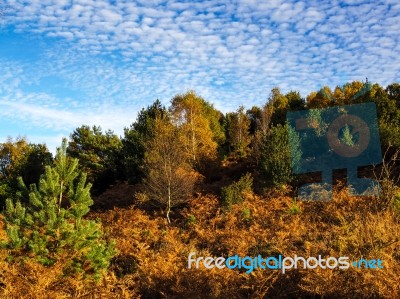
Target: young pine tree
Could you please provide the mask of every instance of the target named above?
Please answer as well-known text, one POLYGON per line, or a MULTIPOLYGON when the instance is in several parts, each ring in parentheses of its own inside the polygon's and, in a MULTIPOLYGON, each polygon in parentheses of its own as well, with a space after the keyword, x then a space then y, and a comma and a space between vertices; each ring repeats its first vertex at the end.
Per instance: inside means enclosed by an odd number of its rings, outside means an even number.
POLYGON ((38 186, 32 184, 28 189, 20 177, 21 191, 19 195, 20 200, 25 197, 28 203, 25 207, 19 199, 15 202, 9 198, 6 202, 6 207, 3 217, 5 223, 8 240, 2 243, 2 248, 9 250, 10 256, 15 259, 26 258, 32 258, 45 265, 52 265, 59 260, 67 261, 64 270, 65 274, 83 273, 100 279, 102 270, 107 268, 111 259, 115 252, 113 242, 108 242, 103 238, 101 226, 96 221, 83 219, 89 211, 89 207, 93 204, 90 194, 91 184, 86 184, 86 174, 77 172, 78 160, 66 157, 66 140, 64 139, 62 145, 58 150, 53 167, 47 166, 44 174, 41 178, 38 186))

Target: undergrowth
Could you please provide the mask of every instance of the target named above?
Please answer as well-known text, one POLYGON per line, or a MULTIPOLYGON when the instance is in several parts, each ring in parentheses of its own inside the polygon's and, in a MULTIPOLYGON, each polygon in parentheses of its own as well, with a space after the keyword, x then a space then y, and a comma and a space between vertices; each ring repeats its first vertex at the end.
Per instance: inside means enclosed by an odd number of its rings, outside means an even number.
MULTIPOLYGON (((113 260, 107 275, 96 285, 84 279, 73 279, 62 276, 63 263, 68 263, 62 259, 50 268, 31 262, 10 265, 4 261, 7 253, 2 250, 0 284, 2 298, 204 298, 266 298, 275 297, 286 298, 314 296, 320 297, 357 298, 363 297, 392 298, 400 296, 400 246, 399 213, 394 209, 375 210, 377 197, 349 197, 345 189, 334 194, 333 200, 328 202, 313 202, 295 201, 289 196, 266 198, 247 193, 243 205, 232 205, 229 211, 224 210, 218 198, 213 195, 200 196, 192 200, 188 206, 175 215, 173 224, 169 226, 161 214, 151 213, 135 206, 91 213, 90 218, 100 218, 105 229, 109 230, 111 238, 116 241, 118 254, 113 260), (284 274, 276 270, 255 270, 249 275, 240 270, 220 269, 188 269, 187 258, 190 252, 195 252, 199 256, 227 256, 237 254, 241 256, 275 256, 279 254, 286 256, 348 256, 350 260, 365 259, 382 259, 384 269, 366 269, 350 268, 346 270, 317 269, 311 270, 293 269, 284 274)), ((3 228, 1 234, 6 235, 3 228)))

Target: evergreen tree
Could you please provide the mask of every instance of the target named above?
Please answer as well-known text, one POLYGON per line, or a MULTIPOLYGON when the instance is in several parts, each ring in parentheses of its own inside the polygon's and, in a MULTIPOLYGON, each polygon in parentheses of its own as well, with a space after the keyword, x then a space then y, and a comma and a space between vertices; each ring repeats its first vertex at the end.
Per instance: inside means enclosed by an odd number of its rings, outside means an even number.
POLYGON ((272 186, 279 186, 290 182, 293 178, 292 167, 298 168, 301 156, 299 136, 286 124, 285 126, 279 125, 271 128, 271 129, 263 138, 263 143, 261 148, 260 165, 260 170, 264 178, 265 184, 272 186))
POLYGON ((393 83, 389 85, 388 85, 385 90, 387 94, 389 99, 394 100, 396 103, 397 108, 399 108, 400 106, 400 84, 398 83, 393 83))
POLYGON ((124 128, 124 137, 122 140, 122 145, 123 161, 125 169, 126 177, 130 183, 137 183, 144 177, 143 168, 145 153, 145 143, 154 138, 154 124, 156 119, 159 118, 163 119, 168 117, 167 110, 158 99, 154 103, 145 109, 143 108, 138 114, 136 121, 128 128, 124 128))
POLYGON ((265 136, 270 128, 271 121, 273 109, 273 107, 267 103, 261 108, 254 106, 246 112, 249 117, 251 122, 250 127, 250 132, 252 136, 251 147, 252 152, 251 154, 255 160, 256 164, 258 165, 260 160, 261 150, 262 145, 263 141, 263 136, 265 136))
POLYGON ((77 172, 78 160, 66 157, 66 139, 64 139, 62 145, 58 150, 53 167, 47 166, 38 186, 32 184, 28 189, 20 177, 20 185, 21 189, 19 193, 20 200, 14 201, 10 199, 6 199, 6 208, 3 217, 5 223, 8 240, 1 243, 1 248, 9 250, 10 256, 16 259, 30 257, 45 265, 52 265, 59 260, 68 261, 64 269, 65 274, 73 274, 81 272, 99 279, 102 270, 108 267, 110 260, 114 254, 114 243, 104 241, 101 226, 96 221, 83 219, 89 211, 89 207, 93 204, 90 194, 91 183, 86 183, 86 174, 77 172), (20 202, 24 198, 29 204, 25 206, 20 202))
POLYGON ((88 179, 93 185, 92 191, 96 193, 100 193, 106 190, 106 188, 117 180, 123 178, 123 170, 121 154, 122 143, 119 137, 109 130, 103 133, 99 126, 95 126, 91 127, 84 125, 74 130, 74 131, 71 135, 67 150, 68 155, 79 160, 80 166, 85 173, 87 173, 88 179))
POLYGON ((289 111, 293 111, 305 109, 305 101, 301 96, 299 92, 295 91, 290 91, 290 92, 285 95, 285 96, 288 100, 289 111))

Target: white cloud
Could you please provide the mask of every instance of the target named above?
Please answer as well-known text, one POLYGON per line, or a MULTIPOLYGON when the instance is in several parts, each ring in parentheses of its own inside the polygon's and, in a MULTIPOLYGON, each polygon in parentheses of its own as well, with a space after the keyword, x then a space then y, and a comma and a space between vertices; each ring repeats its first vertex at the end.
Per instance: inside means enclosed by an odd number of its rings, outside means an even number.
POLYGON ((2 22, 4 30, 9 25, 22 34, 31 34, 33 41, 39 40, 45 35, 59 42, 59 46, 53 46, 31 65, 17 61, 0 61, 0 95, 3 100, 13 101, 14 108, 33 121, 39 126, 54 126, 56 121, 52 114, 58 111, 65 112, 62 121, 68 129, 80 121, 97 122, 105 128, 116 128, 129 125, 135 112, 158 97, 166 104, 175 93, 191 89, 196 90, 223 111, 235 110, 240 103, 249 106, 265 102, 271 88, 277 85, 287 91, 291 89, 298 90, 305 96, 313 90, 327 84, 333 87, 344 77, 362 80, 366 77, 383 85, 398 80, 400 57, 398 26, 400 19, 400 6, 390 2, 347 1, 343 3, 324 0, 314 4, 304 1, 225 1, 219 0, 203 2, 155 1, 127 2, 87 1, 80 0, 71 5, 69 1, 5 1, 12 7, 2 22), (71 90, 70 101, 53 90, 45 90, 41 93, 27 91, 27 87, 36 88, 45 76, 59 77, 64 82, 60 88, 71 90), (56 104, 57 108, 45 106, 49 99, 56 104), (25 115, 27 107, 33 112, 31 116, 25 115))

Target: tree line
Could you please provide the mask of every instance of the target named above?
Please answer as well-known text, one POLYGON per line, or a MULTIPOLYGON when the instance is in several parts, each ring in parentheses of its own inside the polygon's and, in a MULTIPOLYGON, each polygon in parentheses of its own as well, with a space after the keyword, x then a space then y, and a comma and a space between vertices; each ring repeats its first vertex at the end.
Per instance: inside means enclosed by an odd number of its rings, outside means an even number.
MULTIPOLYGON (((193 91, 175 95, 167 108, 158 100, 139 112, 135 122, 124 129, 124 135, 120 137, 109 130, 104 132, 100 127, 83 125, 72 132, 68 141, 64 140, 54 159, 44 144, 29 143, 25 138, 10 139, 0 144, 0 200, 4 208, 3 216, 9 240, 0 244, 2 248, 10 249, 14 258, 23 256, 29 251, 42 263, 52 265, 62 253, 72 259, 65 271, 90 272, 98 276, 98 272, 107 266, 114 253, 114 244, 102 237, 100 225, 95 221, 83 219, 93 202, 90 196, 99 194, 118 181, 126 181, 131 184, 141 183, 144 187, 143 198, 162 209, 169 224, 171 210, 189 200, 196 185, 201 182, 213 182, 213 174, 223 163, 247 161, 260 174, 259 181, 267 187, 271 187, 289 183, 293 178, 290 162, 289 132, 286 122, 286 112, 305 109, 320 108, 366 102, 376 102, 382 150, 389 148, 400 149, 400 84, 394 83, 384 88, 377 84, 355 81, 331 91, 327 86, 302 98, 299 92, 293 91, 283 94, 279 88, 273 88, 263 107, 254 106, 247 110, 242 106, 235 111, 224 114, 207 101, 193 91)), ((237 181, 221 189, 222 204, 227 207, 241 201, 245 193, 252 190, 253 177, 248 172, 237 181)))
MULTIPOLYGON (((283 94, 279 88, 273 88, 263 107, 254 106, 247 110, 242 106, 235 111, 224 114, 207 101, 193 91, 177 95, 171 101, 169 107, 165 107, 158 100, 140 111, 134 123, 124 129, 124 135, 120 137, 109 130, 103 132, 100 127, 83 125, 72 132, 66 150, 68 156, 79 159, 79 168, 87 174, 88 181, 93 184, 92 193, 99 194, 117 181, 127 181, 132 184, 143 182, 147 186, 149 197, 169 209, 172 202, 180 202, 180 198, 185 198, 197 181, 202 178, 207 180, 211 175, 209 171, 225 159, 238 160, 251 159, 263 175, 266 185, 277 185, 289 182, 292 177, 290 165, 290 155, 286 124, 286 113, 292 111, 374 101, 377 105, 381 143, 384 148, 390 147, 400 148, 400 99, 400 85, 396 82, 384 88, 379 85, 366 82, 355 81, 333 90, 326 86, 304 98, 296 90, 283 94)), ((46 166, 52 164, 53 158, 44 144, 30 144, 25 138, 9 139, 0 145, 0 200, 4 203, 7 197, 15 198, 18 191, 18 177, 22 177, 26 185, 37 183, 46 166)))

